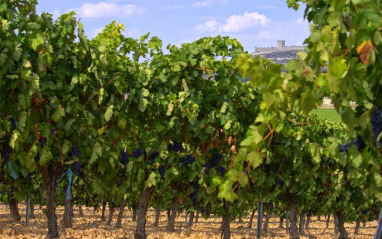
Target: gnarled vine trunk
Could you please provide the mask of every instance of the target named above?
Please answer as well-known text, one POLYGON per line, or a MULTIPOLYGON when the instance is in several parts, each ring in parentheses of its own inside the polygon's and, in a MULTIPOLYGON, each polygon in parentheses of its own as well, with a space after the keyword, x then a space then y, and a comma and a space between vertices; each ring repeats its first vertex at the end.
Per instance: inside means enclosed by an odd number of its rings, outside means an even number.
POLYGON ((73 219, 73 207, 72 200, 70 199, 65 199, 64 210, 64 219, 63 217, 64 227, 67 228, 71 228, 74 226, 72 225, 73 219))
POLYGON ((10 211, 12 220, 15 221, 20 221, 21 219, 21 217, 19 213, 18 206, 18 202, 15 198, 11 198, 9 202, 10 211))
POLYGON ((284 217, 282 216, 280 216, 279 219, 279 227, 277 228, 282 229, 283 227, 283 221, 284 217))
POLYGON ((199 213, 199 211, 196 212, 195 223, 198 223, 199 213))
POLYGON ((306 219, 305 228, 308 229, 309 228, 309 224, 311 219, 311 215, 309 214, 308 213, 306 219))
POLYGON ((171 215, 168 221, 167 230, 170 231, 174 231, 175 220, 179 204, 179 201, 177 196, 174 200, 171 210, 171 215))
POLYGON ((114 208, 113 202, 112 204, 109 200, 109 213, 108 220, 106 225, 111 225, 111 224, 113 217, 115 206, 114 208))
POLYGON ((359 231, 361 219, 359 216, 356 221, 356 225, 354 233, 356 236, 359 232, 359 231))
POLYGON ((338 227, 339 235, 338 239, 348 239, 348 235, 344 226, 343 216, 340 212, 336 211, 334 214, 336 215, 338 227))
POLYGON ((222 237, 220 238, 226 239, 230 239, 230 224, 231 216, 229 212, 229 209, 230 203, 225 200, 224 201, 224 205, 223 203, 224 211, 225 211, 223 216, 222 225, 222 237))
POLYGON ((292 198, 288 201, 290 202, 290 207, 291 207, 289 216, 290 224, 290 238, 293 239, 299 239, 299 234, 297 226, 297 206, 294 200, 292 198))
POLYGON ((138 217, 136 231, 134 237, 136 239, 145 239, 147 238, 145 229, 146 223, 146 215, 148 207, 148 203, 152 193, 154 189, 154 187, 149 187, 151 188, 146 188, 143 192, 140 198, 138 209, 138 217))
POLYGON ((193 210, 191 213, 190 211, 189 220, 187 224, 187 227, 191 228, 193 223, 194 219, 195 212, 193 210))
POLYGON ((153 224, 154 227, 158 227, 160 216, 160 214, 161 212, 159 207, 155 208, 155 220, 153 224))
POLYGON ((126 202, 127 201, 123 200, 121 202, 120 209, 117 220, 116 225, 117 228, 121 228, 122 226, 122 220, 125 206, 126 202))
POLYGON ((303 212, 300 216, 299 231, 300 235, 305 236, 305 218, 306 214, 304 213, 303 212))
POLYGON ((326 229, 328 229, 330 221, 330 215, 328 215, 326 225, 326 229))
POLYGON ((267 233, 268 226, 271 214, 271 206, 268 206, 267 211, 267 212, 264 223, 263 228, 264 233, 267 233))
POLYGON ((137 209, 136 205, 133 205, 133 215, 132 219, 133 221, 137 221, 137 209))
POLYGON ((105 213, 106 207, 106 201, 103 201, 102 208, 102 212, 101 219, 102 221, 106 221, 105 213))
POLYGON ((82 208, 82 206, 80 203, 78 206, 79 212, 79 216, 82 217, 84 216, 82 208))
POLYGON ((252 228, 252 226, 254 215, 256 210, 253 210, 250 217, 248 228, 252 228))
POLYGON ((32 203, 30 203, 30 216, 29 214, 30 219, 34 219, 35 218, 34 209, 34 204, 32 203))
POLYGON ((43 185, 45 190, 46 196, 46 208, 47 222, 48 232, 46 238, 49 239, 54 239, 59 237, 58 229, 57 224, 57 217, 55 212, 56 208, 55 194, 56 184, 56 180, 57 172, 53 165, 49 164, 48 165, 42 166, 39 167, 42 177, 43 185))

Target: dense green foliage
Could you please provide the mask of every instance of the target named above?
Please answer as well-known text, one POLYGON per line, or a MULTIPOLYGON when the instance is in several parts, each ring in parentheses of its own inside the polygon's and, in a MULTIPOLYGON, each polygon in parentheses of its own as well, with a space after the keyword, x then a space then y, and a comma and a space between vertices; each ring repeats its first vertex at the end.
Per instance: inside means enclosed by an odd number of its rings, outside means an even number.
MULTIPOLYGON (((151 188, 149 205, 165 210, 178 201, 181 205, 178 210, 201 210, 206 217, 210 214, 240 216, 255 208, 258 200, 283 208, 279 213, 296 205, 300 214, 315 211, 321 214, 345 215, 345 220, 353 220, 361 216, 361 211, 378 205, 375 199, 382 197, 382 180, 380 173, 382 159, 371 124, 371 115, 382 107, 380 93, 381 77, 381 13, 379 0, 351 1, 347 0, 305 1, 306 7, 305 16, 311 24, 311 36, 305 41, 307 53, 299 53, 299 59, 292 60, 286 67, 287 73, 281 74, 282 66, 252 56, 246 52, 237 40, 226 37, 208 37, 180 46, 167 45, 168 54, 164 53, 161 40, 148 34, 136 39, 125 37, 123 24, 113 22, 91 41, 86 37, 82 23, 76 19, 74 12, 62 15, 55 22, 49 13, 36 14, 36 1, 9 0, 0 2, 0 164, 0 189, 3 193, 0 200, 8 202, 12 199, 24 200, 27 195, 37 194, 31 201, 42 204, 50 202, 47 171, 54 180, 53 184, 68 191, 69 197, 59 191, 55 195, 61 205, 68 198, 79 204, 97 205, 106 200, 112 205, 137 206, 140 197, 146 189, 151 188), (308 113, 320 105, 324 96, 330 96, 343 122, 322 120, 308 113), (360 136, 366 145, 348 144, 360 136), (250 83, 241 83, 242 77, 250 77, 250 83), (354 110, 350 105, 351 100, 358 105, 354 110), (340 149, 339 144, 348 145, 345 151, 340 149), (329 64, 327 74, 320 71, 329 64), (234 202, 228 210, 227 201, 234 202)), ((288 0, 288 5, 297 9, 300 1, 288 0)))

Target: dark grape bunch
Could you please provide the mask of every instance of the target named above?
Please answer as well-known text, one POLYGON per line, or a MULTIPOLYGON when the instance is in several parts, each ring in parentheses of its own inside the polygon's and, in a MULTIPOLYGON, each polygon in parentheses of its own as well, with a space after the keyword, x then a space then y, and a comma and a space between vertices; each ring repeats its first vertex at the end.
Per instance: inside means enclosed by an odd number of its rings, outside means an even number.
POLYGON ((203 167, 205 167, 204 173, 208 174, 210 169, 212 168, 210 164, 208 163, 204 164, 203 167))
POLYGON ((125 151, 121 149, 120 151, 121 155, 119 158, 119 160, 121 164, 121 165, 125 166, 127 165, 129 156, 128 155, 126 151, 125 153, 125 151))
POLYGON ((212 167, 216 167, 220 161, 220 160, 224 157, 220 154, 217 153, 213 155, 212 160, 212 167))
POLYGON ((206 209, 203 205, 200 209, 200 212, 203 214, 207 214, 205 215, 210 216, 210 209, 208 208, 206 209))
POLYGON ((193 192, 189 195, 189 197, 192 201, 192 204, 194 208, 197 206, 197 194, 199 186, 197 182, 193 182, 192 184, 193 188, 193 192))
POLYGON ((152 165, 154 161, 158 156, 159 158, 159 152, 157 151, 155 151, 151 153, 148 158, 149 160, 149 164, 152 165))
POLYGON ((165 166, 160 166, 158 170, 161 177, 162 178, 164 178, 165 172, 165 166))
POLYGON ((375 109, 374 110, 371 119, 372 128, 374 136, 374 141, 375 139, 378 149, 381 145, 381 140, 380 140, 377 142, 378 137, 382 130, 382 109, 377 108, 375 109))
POLYGON ((133 156, 134 157, 136 157, 137 158, 144 154, 143 150, 139 148, 138 148, 134 151, 133 156))
POLYGON ((188 156, 179 158, 179 162, 178 163, 179 165, 182 164, 187 168, 188 168, 188 165, 192 163, 196 160, 192 155, 186 155, 188 156))
POLYGON ((74 174, 78 176, 79 174, 80 168, 79 161, 78 163, 77 161, 73 163, 72 166, 73 170, 71 170, 75 173, 74 174))
POLYGON ((75 157, 79 158, 81 154, 81 152, 78 146, 79 145, 73 145, 72 148, 72 150, 69 154, 69 156, 75 157))
POLYGON ((183 152, 184 150, 183 145, 182 147, 182 143, 173 142, 175 143, 171 144, 167 144, 169 145, 167 147, 169 152, 183 152))
POLYGON ((53 135, 55 133, 55 129, 50 129, 50 133, 53 135))
POLYGON ((9 118, 9 119, 11 123, 12 128, 15 129, 17 125, 16 126, 16 122, 14 118, 12 117, 9 118))
POLYGON ((360 151, 364 149, 366 145, 365 144, 362 137, 360 136, 359 136, 350 143, 345 145, 343 145, 339 144, 339 145, 340 152, 347 152, 349 148, 353 145, 355 145, 358 149, 360 151))
POLYGON ((35 173, 36 172, 29 172, 27 177, 29 178, 27 179, 31 179, 35 173))
POLYGON ((221 173, 221 177, 223 178, 226 172, 226 168, 222 167, 224 166, 219 166, 215 169, 220 173, 221 173))
POLYGON ((10 159, 10 156, 12 149, 7 143, 6 145, 5 143, 3 152, 4 164, 5 164, 9 163, 10 159))
POLYGON ((47 138, 40 138, 39 140, 41 148, 44 148, 45 147, 47 142, 47 138))

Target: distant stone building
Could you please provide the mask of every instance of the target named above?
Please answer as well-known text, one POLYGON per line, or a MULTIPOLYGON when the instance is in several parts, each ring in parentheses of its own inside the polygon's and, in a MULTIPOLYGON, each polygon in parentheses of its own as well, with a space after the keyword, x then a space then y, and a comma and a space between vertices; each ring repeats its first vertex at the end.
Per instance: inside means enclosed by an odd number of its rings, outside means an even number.
POLYGON ((255 50, 252 54, 254 57, 257 56, 263 57, 284 65, 290 61, 291 60, 297 57, 297 52, 301 51, 305 51, 305 50, 304 46, 286 46, 285 44, 285 40, 278 40, 277 43, 277 47, 255 47, 255 50))

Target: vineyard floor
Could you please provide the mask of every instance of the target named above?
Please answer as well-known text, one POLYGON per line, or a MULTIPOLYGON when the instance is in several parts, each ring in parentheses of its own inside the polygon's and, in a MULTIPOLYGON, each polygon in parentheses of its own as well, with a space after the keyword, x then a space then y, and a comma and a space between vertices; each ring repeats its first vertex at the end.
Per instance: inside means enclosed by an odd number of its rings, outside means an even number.
MULTIPOLYGON (((101 222, 101 213, 99 210, 94 217, 92 208, 83 207, 84 217, 79 217, 77 208, 74 209, 73 229, 63 229, 61 220, 63 216, 63 207, 57 207, 57 213, 61 238, 69 239, 80 238, 88 239, 93 238, 109 238, 113 239, 132 238, 134 237, 135 224, 132 220, 132 211, 127 210, 122 221, 122 228, 119 229, 114 226, 117 219, 118 210, 115 211, 112 226, 106 226, 106 222, 101 222)), ((162 212, 158 229, 152 226, 155 214, 153 208, 148 211, 147 229, 148 239, 155 239, 197 238, 204 239, 216 239, 220 238, 220 232, 219 230, 221 218, 216 217, 212 217, 206 220, 199 217, 199 222, 193 225, 192 232, 185 227, 184 219, 185 220, 184 214, 177 216, 175 227, 175 232, 166 232, 167 219, 166 221, 167 214, 162 212)), ((45 238, 46 232, 46 220, 45 216, 38 206, 35 207, 35 213, 36 219, 31 219, 30 227, 25 227, 25 204, 20 204, 19 210, 22 217, 21 222, 12 222, 10 216, 9 209, 4 204, 0 204, 0 238, 13 239, 45 238)), ((331 219, 329 228, 325 230, 326 224, 326 220, 321 216, 321 221, 317 221, 317 217, 312 217, 306 237, 300 238, 334 238, 334 223, 331 219)), ((249 217, 243 218, 244 223, 232 222, 231 225, 232 239, 239 239, 256 238, 256 220, 254 217, 253 228, 247 229, 249 217)), ((362 222, 358 235, 353 235, 355 223, 344 223, 350 238, 373 238, 377 224, 375 220, 374 222, 368 222, 365 228, 362 228, 362 222)), ((263 238, 288 238, 284 229, 278 229, 279 221, 278 217, 272 217, 269 225, 268 234, 263 234, 263 238)), ((283 225, 285 228, 285 219, 283 225)))

